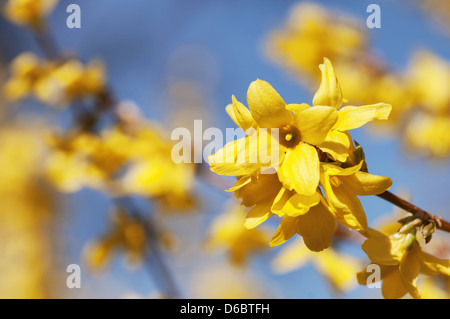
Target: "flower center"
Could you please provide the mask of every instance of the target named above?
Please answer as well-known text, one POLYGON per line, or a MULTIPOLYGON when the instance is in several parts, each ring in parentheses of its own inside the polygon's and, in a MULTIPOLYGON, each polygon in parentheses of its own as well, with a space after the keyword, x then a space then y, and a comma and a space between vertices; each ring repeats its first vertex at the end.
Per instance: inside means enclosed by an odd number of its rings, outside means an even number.
POLYGON ((289 124, 284 126, 279 130, 279 140, 280 144, 288 148, 293 148, 300 143, 301 139, 301 135, 299 131, 296 127, 289 124))

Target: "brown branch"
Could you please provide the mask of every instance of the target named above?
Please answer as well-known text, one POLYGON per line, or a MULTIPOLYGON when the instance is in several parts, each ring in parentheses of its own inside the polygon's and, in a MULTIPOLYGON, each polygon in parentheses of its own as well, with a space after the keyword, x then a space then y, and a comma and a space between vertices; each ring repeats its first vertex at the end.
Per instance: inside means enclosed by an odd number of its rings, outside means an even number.
POLYGON ((450 222, 445 220, 441 217, 436 216, 416 206, 407 201, 388 191, 385 192, 378 195, 381 198, 409 212, 416 218, 420 219, 423 223, 428 222, 433 222, 436 226, 436 228, 450 233, 450 222))

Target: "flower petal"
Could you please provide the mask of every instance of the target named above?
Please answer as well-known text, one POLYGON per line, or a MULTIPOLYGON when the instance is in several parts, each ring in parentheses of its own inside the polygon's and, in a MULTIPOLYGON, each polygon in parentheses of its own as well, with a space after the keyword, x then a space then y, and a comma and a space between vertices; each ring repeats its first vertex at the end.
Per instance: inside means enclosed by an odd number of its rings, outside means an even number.
POLYGON ((391 112, 392 106, 388 104, 382 103, 377 103, 379 104, 360 106, 346 106, 339 110, 338 119, 334 127, 340 131, 346 131, 352 129, 358 128, 370 121, 376 120, 386 120, 391 112))
POLYGON ((321 194, 317 192, 312 195, 308 196, 296 193, 288 199, 282 209, 282 212, 288 216, 292 217, 296 217, 304 214, 308 212, 311 207, 316 205, 320 202, 321 194))
POLYGON ((334 108, 327 106, 319 106, 315 107, 311 107, 303 110, 299 112, 294 112, 294 122, 300 133, 302 141, 306 142, 313 145, 318 145, 323 142, 333 126, 334 126, 338 118, 338 112, 334 108))
POLYGON ((416 242, 409 252, 405 254, 401 261, 399 266, 400 274, 403 284, 411 296, 416 299, 420 299, 420 294, 418 293, 416 281, 420 271, 420 260, 419 256, 420 252, 420 246, 416 242))
POLYGON ((350 154, 350 146, 352 145, 352 141, 350 135, 346 132, 341 132, 337 130, 331 130, 327 135, 322 143, 317 145, 322 151, 327 153, 331 155, 334 160, 341 162, 345 162, 350 154))
POLYGON ((375 195, 380 194, 384 192, 390 188, 392 184, 392 179, 388 177, 373 175, 362 171, 358 171, 353 175, 346 176, 342 176, 341 178, 347 188, 352 192, 357 195, 375 195))
POLYGON ((281 221, 278 227, 269 244, 269 245, 273 247, 282 244, 288 240, 294 235, 296 234, 297 226, 297 219, 292 217, 284 216, 281 221))
POLYGON ((297 233, 302 236, 305 244, 310 250, 318 252, 323 250, 329 247, 331 243, 331 238, 334 233, 336 225, 335 220, 328 210, 321 204, 311 207, 309 211, 305 214, 297 217, 297 233))
POLYGON ((276 196, 280 190, 282 186, 278 179, 277 174, 261 174, 258 179, 250 181, 250 182, 241 188, 235 191, 236 198, 242 198, 242 205, 249 207, 264 201, 269 200, 273 200, 276 196))
POLYGON ((305 143, 301 143, 293 149, 288 150, 278 173, 280 180, 287 189, 292 190, 294 189, 297 193, 305 195, 313 195, 316 191, 319 182, 320 174, 320 165, 318 155, 315 148, 305 143))
POLYGON ((370 236, 361 246, 364 251, 372 262, 376 263, 380 265, 397 265, 402 259, 407 250, 413 243, 415 239, 414 235, 410 234, 401 234, 397 233, 388 237, 378 232, 377 235, 370 236))
POLYGON ((286 109, 286 104, 276 91, 268 82, 258 79, 250 84, 247 94, 247 100, 252 117, 261 128, 273 128, 280 127, 291 122, 293 117, 292 113, 286 109))
POLYGON ((244 222, 244 227, 248 229, 252 229, 256 227, 262 223, 269 218, 272 214, 270 210, 271 205, 271 201, 269 199, 268 201, 262 202, 255 205, 249 212, 246 217, 245 224, 244 222))
POLYGON ((373 284, 384 278, 394 270, 398 270, 398 266, 395 266, 378 265, 380 268, 380 276, 373 276, 374 272, 375 271, 367 269, 370 265, 363 270, 357 273, 357 280, 360 285, 366 285, 369 283, 368 281, 370 276, 371 281, 370 282, 371 283, 373 284))
POLYGON ((256 127, 256 123, 252 117, 250 110, 244 106, 241 102, 237 101, 237 100, 233 94, 232 99, 232 104, 228 105, 226 108, 226 110, 229 115, 232 119, 239 127, 245 131, 251 127, 257 128, 256 127))
POLYGON ((440 259, 434 256, 423 251, 420 252, 421 266, 421 272, 427 275, 431 275, 434 276, 440 274, 447 275, 445 276, 450 276, 450 260, 448 260, 440 259))
POLYGON ((382 290, 383 297, 387 299, 398 299, 403 297, 408 292, 406 288, 404 287, 403 282, 400 275, 400 270, 396 269, 390 273, 383 279, 382 290))
POLYGON ((279 274, 288 272, 297 269, 301 267, 309 261, 310 261, 314 253, 309 250, 303 243, 301 240, 296 240, 291 243, 286 244, 286 246, 274 260, 272 266, 275 272, 279 274))
POLYGON ((327 58, 324 58, 324 63, 319 65, 322 75, 322 80, 320 86, 318 90, 315 94, 313 100, 313 105, 331 106, 332 107, 337 108, 341 106, 343 99, 341 88, 338 81, 331 63, 327 58))
POLYGON ((220 175, 234 176, 251 175, 257 172, 261 168, 261 163, 258 163, 257 157, 258 151, 258 144, 255 138, 251 138, 248 136, 228 143, 216 153, 208 157, 209 164, 212 171, 220 175))
POLYGON ((332 187, 335 197, 331 196, 330 205, 335 211, 336 220, 343 225, 351 229, 354 229, 361 232, 365 231, 367 227, 367 219, 363 208, 360 201, 357 197, 352 191, 347 188, 345 184, 340 185, 342 186, 336 187, 332 187))

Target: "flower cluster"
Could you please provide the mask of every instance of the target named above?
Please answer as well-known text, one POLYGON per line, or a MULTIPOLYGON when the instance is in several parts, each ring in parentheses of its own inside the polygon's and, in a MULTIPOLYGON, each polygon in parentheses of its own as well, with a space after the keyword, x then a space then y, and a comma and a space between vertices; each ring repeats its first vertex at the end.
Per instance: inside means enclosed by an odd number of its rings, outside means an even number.
POLYGON ((99 95, 104 91, 105 85, 105 73, 103 64, 99 61, 93 61, 86 65, 75 59, 66 59, 59 61, 46 61, 29 52, 26 52, 21 54, 12 61, 11 66, 11 77, 5 84, 3 90, 3 95, 7 101, 13 102, 32 96, 45 104, 57 107, 67 106, 74 101, 89 97, 94 97, 99 95))
POLYGON ((120 196, 135 195, 156 199, 165 208, 189 208, 193 203, 191 192, 193 186, 194 166, 189 164, 176 165, 171 159, 172 142, 164 137, 164 133, 155 125, 145 122, 126 128, 119 126, 106 129, 99 134, 85 132, 61 135, 54 133, 49 134, 47 140, 50 151, 46 165, 47 177, 60 191, 75 192, 84 187, 89 187, 102 190, 114 197, 120 196))
POLYGON ((36 30, 42 29, 44 23, 43 19, 50 13, 57 4, 58 0, 8 0, 4 8, 4 14, 7 19, 16 24, 22 26, 30 27, 36 30))
POLYGON ((246 228, 254 228, 273 215, 281 216, 281 222, 270 242, 272 246, 282 244, 297 233, 302 236, 307 247, 314 251, 321 251, 331 245, 331 238, 335 230, 335 221, 349 228, 364 233, 367 228, 366 216, 357 195, 373 195, 382 193, 390 187, 392 182, 390 178, 369 174, 363 170, 364 160, 360 149, 353 144, 349 131, 376 119, 386 119, 391 109, 390 105, 382 103, 357 107, 353 106, 342 107, 343 97, 342 92, 330 61, 326 57, 320 67, 322 75, 322 82, 313 99, 313 107, 306 104, 286 104, 269 83, 259 80, 251 83, 247 95, 248 109, 233 97, 233 103, 227 106, 227 110, 238 126, 249 132, 246 137, 229 143, 209 158, 211 170, 219 174, 237 176, 237 183, 229 190, 235 192, 236 197, 242 199, 242 204, 252 208, 248 214, 245 224, 246 228), (279 157, 276 163, 271 163, 271 168, 277 169, 275 173, 267 174, 262 160, 250 161, 252 153, 260 154, 260 148, 278 143, 279 157), (260 134, 271 128, 271 134, 260 134), (270 143, 264 143, 269 135, 270 143))

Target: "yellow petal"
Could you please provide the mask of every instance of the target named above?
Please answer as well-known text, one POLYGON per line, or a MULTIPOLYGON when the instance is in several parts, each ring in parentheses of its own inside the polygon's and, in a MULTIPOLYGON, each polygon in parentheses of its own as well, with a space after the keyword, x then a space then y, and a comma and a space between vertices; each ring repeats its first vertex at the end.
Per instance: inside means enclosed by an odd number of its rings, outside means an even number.
POLYGON ((305 195, 313 195, 316 191, 319 182, 320 174, 320 165, 318 155, 315 148, 305 143, 301 143, 293 149, 288 150, 285 157, 280 170, 278 172, 279 179, 287 189, 292 190, 294 189, 297 193, 305 195))
POLYGON ((311 106, 305 103, 300 103, 302 104, 287 104, 285 108, 292 112, 294 112, 293 113, 302 111, 311 107, 311 106))
POLYGON ((244 106, 241 102, 237 101, 237 100, 233 94, 232 99, 232 104, 228 105, 226 108, 226 110, 229 115, 236 124, 245 131, 250 128, 252 127, 256 128, 256 124, 252 117, 250 110, 244 106))
POLYGON ((271 209, 272 212, 278 214, 278 216, 282 217, 284 215, 283 210, 283 208, 290 197, 292 197, 295 193, 292 191, 287 190, 286 188, 282 187, 277 195, 274 200, 271 209))
POLYGON ((334 249, 330 248, 317 255, 314 261, 318 269, 322 274, 337 291, 342 292, 350 289, 356 285, 355 273, 359 268, 359 262, 351 256, 340 253, 338 254, 334 249))
POLYGON ((400 275, 404 285, 408 292, 413 298, 418 299, 420 298, 420 294, 418 293, 416 281, 420 271, 420 260, 419 256, 420 250, 418 243, 415 243, 410 251, 406 254, 404 256, 400 263, 399 267, 400 275))
POLYGON ((287 243, 286 245, 277 257, 273 261, 272 267, 276 273, 284 273, 300 268, 309 261, 310 261, 314 253, 312 252, 305 246, 301 240, 296 240, 291 243, 287 243))
POLYGON ((415 239, 414 235, 410 234, 401 234, 397 233, 388 237, 378 232, 378 235, 372 236, 367 239, 361 246, 364 251, 372 262, 376 263, 380 265, 397 265, 402 259, 404 254, 406 253, 408 249, 413 243, 415 239))
POLYGON ((378 265, 380 268, 380 276, 372 276, 374 273, 374 269, 370 270, 369 271, 368 266, 363 270, 357 273, 357 280, 360 285, 367 285, 368 283, 369 275, 371 280, 370 283, 375 283, 384 278, 393 271, 398 269, 397 265, 394 266, 378 265), (375 280, 378 279, 380 280, 375 280))
POLYGON ((261 174, 257 180, 252 180, 247 184, 241 188, 235 191, 235 196, 238 198, 242 198, 242 204, 246 206, 253 206, 258 203, 268 200, 272 199, 273 200, 280 190, 282 186, 278 179, 277 174, 261 174))
POLYGON ((322 80, 320 86, 318 90, 315 94, 313 100, 313 105, 315 106, 319 105, 326 106, 330 106, 336 108, 340 107, 342 103, 343 98, 341 88, 338 81, 331 63, 327 58, 324 58, 324 63, 319 66, 322 76, 322 80))
POLYGON ((387 299, 397 299, 401 298, 408 292, 404 286, 400 275, 400 270, 396 269, 390 273, 383 279, 382 290, 383 297, 387 299))
POLYGON ((326 208, 322 204, 318 204, 310 209, 306 214, 297 217, 297 231, 300 236, 302 236, 305 244, 310 250, 318 252, 323 250, 329 247, 331 243, 331 238, 334 233, 336 224, 334 218, 326 208))
POLYGON ((258 154, 258 144, 255 139, 251 139, 248 136, 228 143, 215 154, 209 156, 208 160, 211 170, 216 173, 221 175, 234 176, 251 175, 257 172, 261 168, 261 163, 258 163, 257 158, 254 154, 258 154), (250 160, 254 158, 257 160, 250 160))
POLYGON ((327 199, 330 194, 330 205, 334 210, 337 221, 341 224, 351 229, 354 229, 361 232, 365 231, 367 227, 367 219, 363 208, 360 201, 357 197, 351 190, 347 189, 345 184, 340 185, 342 186, 336 187, 332 187, 334 195, 333 197, 329 192, 326 193, 327 199))
POLYGON ((259 127, 266 128, 275 128, 280 127, 291 122, 293 117, 292 113, 286 109, 286 104, 276 91, 268 82, 258 79, 250 84, 247 94, 247 100, 250 111, 253 118, 255 120, 259 127))
POLYGON ((420 252, 421 266, 421 272, 427 275, 436 276, 434 275, 442 274, 448 276, 450 276, 450 260, 448 260, 440 259, 432 255, 422 251, 420 252))
POLYGON ((288 199, 282 209, 282 212, 288 216, 292 217, 296 217, 304 214, 308 212, 311 207, 316 205, 320 202, 321 194, 317 192, 312 195, 308 196, 296 193, 288 199))
POLYGON ((315 107, 311 107, 303 110, 299 112, 294 112, 294 122, 300 133, 302 141, 306 142, 313 145, 317 145, 323 142, 330 130, 335 124, 338 118, 338 112, 334 108, 326 106, 319 106, 315 107))
POLYGON ((341 132, 337 130, 331 130, 327 135, 322 143, 317 146, 324 152, 330 154, 333 159, 340 162, 345 162, 350 154, 350 146, 352 145, 352 141, 350 135, 346 132, 341 132))
POLYGON ((341 178, 345 185, 347 189, 351 190, 354 194, 359 195, 375 195, 380 194, 384 192, 390 188, 392 184, 391 178, 382 176, 374 175, 365 172, 359 171, 352 175, 346 176, 342 176, 341 178))
POLYGON ((297 219, 292 217, 284 216, 281 221, 278 227, 269 244, 273 247, 282 244, 288 240, 294 235, 296 234, 297 228, 297 219))
POLYGON ((234 185, 227 190, 225 191, 229 192, 233 192, 243 187, 252 181, 252 180, 251 176, 247 175, 249 176, 244 176, 238 179, 234 185))
POLYGON ((269 218, 272 214, 270 210, 271 204, 272 204, 270 200, 255 205, 249 212, 246 217, 245 224, 244 222, 244 227, 248 229, 252 229, 256 227, 262 223, 269 218))
POLYGON ((377 120, 386 120, 391 112, 392 106, 388 104, 382 103, 378 103, 378 104, 362 106, 346 106, 339 110, 338 119, 334 127, 338 130, 342 131, 346 131, 352 129, 358 128, 370 121, 377 120))
POLYGON ((354 174, 360 170, 364 162, 360 160, 359 164, 350 167, 344 168, 334 164, 322 164, 321 167, 325 175, 344 176, 346 176, 354 174))

